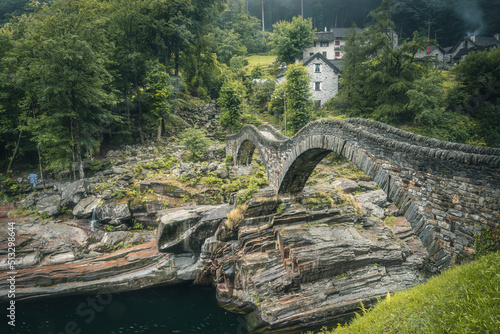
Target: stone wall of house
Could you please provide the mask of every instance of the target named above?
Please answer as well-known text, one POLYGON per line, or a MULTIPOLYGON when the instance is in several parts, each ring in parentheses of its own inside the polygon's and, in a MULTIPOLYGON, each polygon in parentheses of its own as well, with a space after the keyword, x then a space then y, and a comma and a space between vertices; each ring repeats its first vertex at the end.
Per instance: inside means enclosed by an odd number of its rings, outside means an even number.
POLYGON ((292 138, 285 139, 269 128, 261 130, 247 125, 237 134, 227 137, 226 152, 236 157, 235 163, 247 163, 251 160, 252 148, 257 148, 265 165, 269 183, 279 196, 301 192, 309 176, 322 158, 332 151, 344 156, 354 163, 375 180, 406 217, 436 263, 437 267, 442 269, 462 258, 471 256, 474 245, 474 234, 482 227, 492 228, 500 227, 500 149, 471 146, 446 142, 409 133, 378 122, 361 119, 338 120, 330 119, 311 122, 292 138))
POLYGON ((319 57, 309 63, 306 67, 310 76, 310 91, 312 94, 312 101, 320 101, 320 105, 322 105, 328 101, 328 100, 337 95, 338 91, 338 86, 339 74, 337 73, 319 57), (316 64, 320 64, 320 72, 315 72, 315 68, 316 64), (316 82, 320 82, 320 90, 315 90, 316 82))
POLYGON ((316 46, 312 46, 303 51, 303 59, 307 58, 308 57, 317 53, 323 54, 323 52, 327 52, 326 53, 325 57, 328 59, 335 59, 335 49, 334 42, 335 41, 331 40, 327 42, 329 43, 328 47, 324 47, 320 46, 320 41, 316 41, 316 46))

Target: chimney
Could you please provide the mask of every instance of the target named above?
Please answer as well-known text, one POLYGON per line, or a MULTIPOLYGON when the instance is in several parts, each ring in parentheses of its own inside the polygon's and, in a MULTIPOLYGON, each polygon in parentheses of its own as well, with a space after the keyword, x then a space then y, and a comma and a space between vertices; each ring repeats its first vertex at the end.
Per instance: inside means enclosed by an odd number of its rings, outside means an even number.
POLYGON ((328 31, 326 26, 325 25, 324 32, 327 32, 328 31))
POLYGON ((495 40, 500 40, 499 38, 500 38, 499 34, 495 34, 494 37, 497 39, 495 40))
POLYGON ((471 35, 470 38, 471 41, 475 43, 476 41, 476 35, 471 35))

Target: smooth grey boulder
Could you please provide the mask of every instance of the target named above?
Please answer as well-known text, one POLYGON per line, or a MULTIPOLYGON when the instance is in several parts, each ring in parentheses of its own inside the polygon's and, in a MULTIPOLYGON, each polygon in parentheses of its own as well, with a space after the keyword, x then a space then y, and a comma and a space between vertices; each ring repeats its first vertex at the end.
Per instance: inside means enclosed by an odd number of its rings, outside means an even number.
POLYGON ((87 192, 89 191, 90 185, 89 181, 86 179, 82 179, 84 180, 79 180, 63 186, 61 188, 61 206, 68 207, 72 207, 82 200, 82 199, 86 197, 87 192))
POLYGON ((61 205, 61 196, 59 195, 53 195, 42 198, 37 204, 37 209, 39 213, 45 213, 50 216, 52 216, 56 215, 60 213, 61 205))
POLYGON ((383 208, 389 205, 389 203, 387 200, 387 196, 383 190, 379 189, 380 190, 370 191, 366 192, 359 195, 354 196, 357 201, 362 205, 367 202, 372 203, 382 208, 383 208))
POLYGON ((181 210, 163 212, 161 217, 157 235, 157 241, 158 249, 163 252, 178 253, 191 252, 189 253, 199 254, 206 239, 213 236, 219 224, 227 215, 231 208, 228 204, 217 206, 199 206, 187 209, 181 210))
POLYGON ((77 217, 78 218, 89 218, 91 215, 94 209, 96 209, 100 199, 92 196, 84 198, 80 201, 78 203, 73 209, 73 216, 77 217))
POLYGON ((101 206, 96 209, 96 215, 97 219, 103 223, 108 223, 112 222, 116 225, 129 221, 131 217, 131 213, 128 204, 124 203, 125 204, 110 204, 101 206))
POLYGON ((111 168, 111 171, 115 174, 121 174, 127 171, 125 170, 127 169, 123 168, 114 166, 114 167, 111 168))
POLYGON ((354 181, 347 179, 339 179, 332 182, 332 186, 345 193, 351 193, 356 191, 360 189, 359 188, 358 184, 354 181))

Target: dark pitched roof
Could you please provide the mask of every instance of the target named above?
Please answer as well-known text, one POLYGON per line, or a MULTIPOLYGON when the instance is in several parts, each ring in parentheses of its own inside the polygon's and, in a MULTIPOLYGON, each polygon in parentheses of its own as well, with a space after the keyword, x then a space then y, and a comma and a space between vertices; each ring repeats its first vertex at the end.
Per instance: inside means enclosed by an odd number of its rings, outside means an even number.
POLYGON ((485 47, 500 46, 500 41, 498 40, 494 37, 490 37, 476 36, 473 42, 476 45, 480 47, 485 47))
MULTIPOLYGON (((321 53, 317 53, 313 55, 305 58, 301 61, 304 66, 306 66, 316 58, 320 58, 325 63, 329 66, 335 71, 337 72, 341 72, 341 63, 339 63, 339 60, 329 60, 324 56, 321 53)), ((277 79, 282 77, 286 74, 287 68, 284 68, 276 77, 277 79)))
POLYGON ((470 51, 469 49, 465 49, 465 48, 460 50, 455 54, 457 55, 453 56, 453 59, 458 60, 460 60, 462 57, 467 55, 470 51))
MULTIPOLYGON (((348 36, 353 28, 331 28, 331 29, 325 32, 323 31, 315 32, 315 39, 318 41, 326 41, 333 40, 336 38, 344 38, 348 36)), ((355 32, 359 32, 363 30, 359 28, 354 28, 355 32)))
POLYGON ((331 63, 337 67, 340 72, 342 72, 343 62, 345 62, 341 59, 336 59, 334 60, 330 60, 331 63))
POLYGON ((330 31, 326 32, 315 32, 315 40, 320 41, 327 41, 334 40, 335 38, 335 36, 333 32, 329 32, 330 31))

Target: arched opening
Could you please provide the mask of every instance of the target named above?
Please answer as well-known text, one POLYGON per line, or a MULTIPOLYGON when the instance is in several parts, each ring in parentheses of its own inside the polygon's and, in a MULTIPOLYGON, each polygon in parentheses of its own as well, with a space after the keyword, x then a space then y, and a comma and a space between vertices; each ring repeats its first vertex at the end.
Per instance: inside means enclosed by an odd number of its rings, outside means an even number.
POLYGON ((247 165, 251 164, 254 152, 256 147, 252 141, 248 140, 244 140, 241 144, 238 151, 236 159, 236 164, 241 165, 247 165))
POLYGON ((298 156, 289 168, 279 188, 278 194, 296 194, 302 191, 309 177, 319 162, 332 151, 330 150, 319 148, 311 149, 304 152, 298 156))

